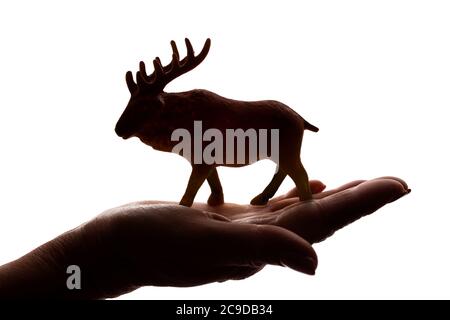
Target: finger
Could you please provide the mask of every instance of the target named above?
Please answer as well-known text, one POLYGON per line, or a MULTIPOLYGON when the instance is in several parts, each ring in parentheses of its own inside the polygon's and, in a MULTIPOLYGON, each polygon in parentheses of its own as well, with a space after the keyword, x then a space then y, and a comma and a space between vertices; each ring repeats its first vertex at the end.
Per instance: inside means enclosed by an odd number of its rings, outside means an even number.
MULTIPOLYGON (((322 182, 318 180, 312 180, 308 183, 310 183, 310 188, 312 193, 314 194, 322 192, 326 187, 326 185, 322 182)), ((287 198, 298 197, 299 195, 297 188, 294 188, 292 189, 284 195, 286 199, 287 198)))
MULTIPOLYGON (((287 193, 295 196, 293 197, 284 199, 280 199, 277 201, 269 202, 270 210, 275 211, 287 208, 290 206, 298 204, 299 202, 297 189, 295 188, 287 193)), ((366 180, 357 180, 345 184, 338 188, 313 194, 313 199, 319 199, 324 198, 328 196, 342 191, 348 189, 352 188, 360 184, 366 180)), ((324 188, 326 187, 322 184, 324 188)), ((316 186, 318 187, 318 183, 316 186)))
POLYGON ((357 186, 366 181, 367 180, 356 180, 347 183, 337 188, 322 192, 319 194, 313 195, 314 199, 321 199, 331 195, 334 194, 341 192, 345 190, 353 188, 357 186))
POLYGON ((288 208, 278 219, 276 224, 283 227, 287 228, 312 243, 322 241, 331 235, 336 231, 366 215, 374 212, 386 204, 396 200, 409 192, 409 189, 405 189, 403 184, 394 179, 375 179, 360 184, 356 187, 339 192, 322 199, 301 203, 299 205, 288 208))
POLYGON ((384 176, 382 177, 376 178, 375 180, 389 179, 394 180, 402 184, 405 190, 410 190, 407 183, 402 179, 394 176, 384 176))
MULTIPOLYGON (((299 196, 298 192, 296 188, 293 188, 285 194, 279 196, 271 199, 268 204, 275 202, 286 199, 291 198, 296 198, 299 196)), ((312 193, 315 194, 322 192, 326 187, 326 185, 320 181, 318 180, 312 180, 308 183, 310 183, 310 188, 312 193)))
POLYGON ((240 267, 227 267, 223 274, 226 275, 225 279, 223 280, 219 280, 219 282, 223 282, 229 280, 242 280, 247 278, 255 274, 260 271, 264 268, 264 266, 258 267, 242 267, 238 266, 240 267))
POLYGON ((148 271, 148 269, 138 271, 139 277, 136 283, 140 286, 163 286, 186 287, 197 286, 215 282, 224 282, 230 280, 241 280, 251 276, 263 269, 263 267, 231 266, 224 266, 200 265, 194 268, 183 268, 185 269, 176 268, 176 270, 169 270, 168 272, 171 276, 165 276, 155 280, 155 275, 148 271))
MULTIPOLYGON (((285 195, 278 197, 278 200, 274 199, 273 198, 273 202, 269 201, 269 204, 271 208, 271 211, 276 211, 281 209, 286 208, 294 204, 298 204, 299 202, 297 189, 295 188, 285 194, 293 197, 281 198, 285 196, 285 195)), ((357 180, 345 184, 337 188, 330 190, 321 192, 313 193, 313 199, 319 199, 324 198, 328 196, 342 191, 348 189, 352 188, 360 184, 366 180, 357 180)), ((319 188, 319 184, 316 184, 316 190, 320 190, 319 188)), ((323 185, 323 189, 325 189, 325 185, 321 184, 323 185)))
MULTIPOLYGON (((326 185, 320 181, 318 180, 313 180, 311 181, 310 182, 310 187, 312 194, 316 194, 321 192, 325 190, 326 189, 326 185)), ((296 193, 298 196, 298 192, 296 188, 295 187, 296 193)))
MULTIPOLYGON (((348 189, 352 188, 368 180, 356 180, 343 185, 343 186, 331 190, 325 191, 313 197, 316 199, 319 199, 324 198, 328 196, 342 191, 348 189)), ((409 189, 407 183, 403 180, 397 177, 389 176, 383 176, 385 177, 380 177, 372 180, 385 180, 387 179, 396 181, 403 185, 404 189, 407 190, 409 189)))
MULTIPOLYGON (((249 277, 255 274, 260 271, 263 267, 232 266, 219 266, 217 267, 211 266, 207 269, 200 267, 195 269, 183 270, 182 277, 188 279, 194 279, 191 281, 185 282, 185 284, 180 284, 177 280, 174 284, 168 283, 163 284, 165 285, 180 286, 196 286, 210 283, 215 282, 224 282, 230 280, 241 280, 249 277)), ((146 285, 151 285, 154 283, 147 282, 146 285)))
POLYGON ((211 258, 217 261, 221 264, 231 266, 261 267, 267 264, 286 266, 298 271, 309 274, 314 274, 317 266, 317 257, 315 251, 308 242, 292 232, 276 226, 243 224, 221 222, 217 221, 217 228, 221 230, 212 233, 217 236, 211 238, 212 243, 216 243, 215 247, 216 249, 211 258))

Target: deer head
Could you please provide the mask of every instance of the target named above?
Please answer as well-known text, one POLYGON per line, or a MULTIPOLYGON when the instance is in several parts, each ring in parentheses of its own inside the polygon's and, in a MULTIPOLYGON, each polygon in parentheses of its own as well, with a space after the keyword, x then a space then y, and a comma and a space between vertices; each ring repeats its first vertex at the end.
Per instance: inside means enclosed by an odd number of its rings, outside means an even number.
POLYGON ((136 74, 136 83, 132 74, 129 70, 126 74, 126 81, 131 97, 128 104, 116 125, 115 130, 118 136, 126 139, 136 134, 142 126, 156 117, 160 111, 164 103, 161 95, 166 85, 173 80, 183 74, 193 69, 201 63, 208 54, 211 42, 208 37, 201 52, 196 57, 191 42, 186 37, 185 41, 187 50, 187 56, 180 61, 178 50, 175 42, 171 40, 171 45, 173 53, 171 62, 163 67, 160 60, 157 56, 153 61, 154 71, 151 75, 147 75, 144 62, 139 62, 139 70, 136 74))

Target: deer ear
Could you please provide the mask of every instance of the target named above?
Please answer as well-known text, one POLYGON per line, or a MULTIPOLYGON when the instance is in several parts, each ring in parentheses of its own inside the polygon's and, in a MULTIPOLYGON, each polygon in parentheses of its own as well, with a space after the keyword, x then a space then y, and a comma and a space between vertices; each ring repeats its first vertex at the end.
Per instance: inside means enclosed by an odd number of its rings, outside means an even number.
POLYGON ((132 95, 136 90, 137 88, 137 84, 134 82, 132 73, 133 72, 129 71, 126 74, 126 82, 129 90, 132 95))

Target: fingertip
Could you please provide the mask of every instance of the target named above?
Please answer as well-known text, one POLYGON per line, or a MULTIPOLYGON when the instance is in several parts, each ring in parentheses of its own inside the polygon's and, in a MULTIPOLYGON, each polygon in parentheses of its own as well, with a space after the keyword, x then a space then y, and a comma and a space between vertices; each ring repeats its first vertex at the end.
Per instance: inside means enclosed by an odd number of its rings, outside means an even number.
MULTIPOLYGON (((312 194, 317 194, 325 190, 326 189, 326 185, 322 182, 319 180, 311 180, 309 183, 312 194)), ((285 194, 284 198, 295 198, 299 196, 299 194, 297 188, 293 188, 285 194)))
POLYGON ((310 183, 311 192, 314 194, 320 193, 326 189, 326 185, 322 182, 319 180, 311 180, 310 183))
POLYGON ((388 178, 376 178, 378 179, 369 180, 360 184, 353 188, 329 197, 322 199, 322 204, 329 205, 334 205, 339 207, 344 206, 349 203, 353 204, 354 208, 362 208, 371 209, 370 212, 385 205, 385 204, 393 202, 402 197, 408 193, 407 189, 405 189, 403 184, 399 180, 388 178))
POLYGON ((386 199, 386 202, 392 202, 410 193, 412 189, 409 189, 404 181, 400 179, 393 179, 392 177, 382 178, 373 180, 375 185, 380 189, 381 189, 387 198, 390 194, 390 199, 386 199))
POLYGON ((317 255, 314 249, 309 242, 296 234, 286 229, 275 226, 258 226, 258 231, 259 235, 256 239, 258 243, 259 250, 256 252, 264 252, 264 258, 266 263, 287 266, 298 271, 310 274, 314 274, 318 261, 317 255))
POLYGON ((392 180, 397 182, 400 183, 403 187, 405 191, 409 190, 408 194, 410 191, 410 189, 408 185, 403 179, 393 176, 385 176, 374 179, 375 180, 392 180))
POLYGON ((282 265, 290 268, 296 271, 304 273, 310 275, 314 275, 317 267, 317 259, 312 257, 305 256, 301 254, 297 253, 293 253, 291 254, 286 254, 281 260, 282 265))

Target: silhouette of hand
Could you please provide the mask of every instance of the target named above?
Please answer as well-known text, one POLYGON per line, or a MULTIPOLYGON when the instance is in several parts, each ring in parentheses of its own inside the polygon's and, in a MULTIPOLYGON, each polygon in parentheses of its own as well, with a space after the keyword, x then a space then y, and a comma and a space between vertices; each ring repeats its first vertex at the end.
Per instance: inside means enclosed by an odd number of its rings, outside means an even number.
POLYGON ((254 274, 267 264, 284 265, 301 272, 313 274, 317 265, 317 259, 312 249, 305 240, 311 243, 322 241, 344 226, 409 193, 408 184, 397 178, 386 177, 367 181, 355 181, 333 190, 322 192, 326 186, 319 181, 311 181, 310 185, 314 195, 313 201, 299 202, 296 189, 271 200, 267 205, 261 206, 226 204, 219 206, 196 203, 190 208, 154 201, 145 201, 132 204, 112 210, 112 216, 117 222, 121 231, 116 234, 126 234, 122 239, 129 239, 122 244, 124 252, 135 257, 135 265, 141 264, 139 270, 134 273, 141 278, 141 285, 191 286, 209 282, 233 279, 242 279, 254 274), (149 243, 160 243, 158 250, 149 255, 147 249, 149 243))
POLYGON ((339 229, 365 215, 372 213, 385 204, 393 201, 410 192, 405 182, 396 178, 381 178, 369 181, 355 181, 334 190, 322 192, 325 187, 320 181, 311 181, 311 189, 315 193, 312 201, 300 202, 295 189, 282 196, 273 199, 265 206, 226 204, 214 207, 197 203, 191 208, 163 202, 147 201, 129 204, 109 210, 87 223, 56 238, 23 257, 0 268, 0 296, 6 293, 10 296, 26 296, 84 298, 100 298, 115 297, 145 285, 162 286, 193 286, 212 282, 247 278, 260 270, 267 264, 287 266, 295 270, 313 275, 317 265, 317 258, 310 244, 325 239, 339 229), (73 264, 80 266, 82 285, 81 290, 68 290, 65 284, 67 278, 66 267, 73 264))
POLYGON ((267 264, 287 266, 295 270, 309 274, 314 274, 317 264, 317 257, 310 244, 294 233, 280 227, 238 223, 233 223, 228 219, 220 215, 174 204, 161 204, 135 203, 109 210, 85 226, 84 231, 85 235, 99 239, 96 250, 88 249, 81 256, 92 255, 97 265, 96 269, 100 271, 109 268, 111 272, 104 274, 93 274, 95 287, 108 288, 106 294, 114 296, 144 285, 163 286, 194 286, 212 282, 247 278, 260 270, 267 264), (102 259, 98 260, 100 251, 102 259))
POLYGON ((145 285, 162 286, 194 286, 212 282, 246 278, 262 269, 267 264, 282 265, 313 275, 317 265, 317 258, 310 244, 294 233, 280 227, 235 223, 220 215, 174 204, 133 203, 109 210, 83 225, 62 235, 38 248, 25 256, 0 268, 0 297, 15 297, 102 298, 115 297, 145 285), (69 265, 77 265, 81 271, 81 290, 67 290, 66 280, 69 276, 66 271, 69 265))

